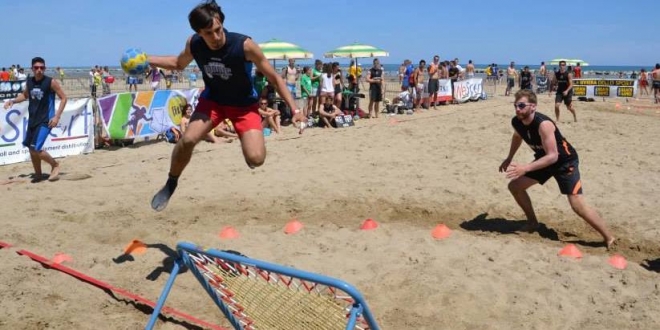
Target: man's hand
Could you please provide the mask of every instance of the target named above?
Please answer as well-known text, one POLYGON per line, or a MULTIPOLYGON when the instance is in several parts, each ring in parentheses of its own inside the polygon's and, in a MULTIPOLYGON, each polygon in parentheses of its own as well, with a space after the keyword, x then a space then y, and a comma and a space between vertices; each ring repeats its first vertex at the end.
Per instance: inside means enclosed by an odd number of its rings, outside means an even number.
POLYGON ((4 104, 4 109, 7 110, 14 104, 13 100, 7 100, 4 104))
POLYGON ((51 128, 53 128, 57 126, 59 122, 60 119, 59 116, 56 116, 51 119, 50 120, 48 126, 51 128))
POLYGON ((564 91, 562 94, 565 96, 567 96, 568 92, 568 90, 564 91))
POLYGON ((499 172, 506 172, 506 171, 510 164, 512 160, 510 158, 506 158, 501 164, 499 168, 499 172))
POLYGON ((526 166, 521 164, 511 163, 508 167, 506 171, 506 178, 514 180, 526 174, 527 173, 526 166))

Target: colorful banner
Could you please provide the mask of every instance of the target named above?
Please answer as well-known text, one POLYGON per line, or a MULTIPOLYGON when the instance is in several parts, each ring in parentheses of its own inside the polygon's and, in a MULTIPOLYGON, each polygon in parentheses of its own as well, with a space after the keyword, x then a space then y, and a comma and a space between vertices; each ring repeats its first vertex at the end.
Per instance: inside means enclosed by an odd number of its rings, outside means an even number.
POLYGON ((179 126, 185 107, 188 103, 195 104, 199 94, 199 88, 185 91, 175 90, 165 90, 131 93, 112 94, 98 99, 98 104, 104 127, 111 139, 122 139, 153 136, 163 133, 173 126, 179 126))
MULTIPOLYGON (((48 151, 50 155, 56 158, 93 152, 94 148, 94 119, 91 99, 69 100, 61 116, 58 126, 53 128, 44 146, 44 150, 48 151)), ((0 165, 29 161, 30 157, 28 149, 23 147, 22 143, 28 127, 28 101, 15 104, 7 111, 0 105, 0 165)), ((55 100, 55 110, 59 105, 59 100, 55 100)))
POLYGON ((0 82, 0 100, 15 98, 18 94, 22 93, 26 86, 26 81, 7 81, 3 82, 0 82))
POLYGON ((589 97, 593 98, 598 97, 622 97, 631 98, 637 94, 638 82, 634 79, 573 79, 573 96, 578 97, 589 97))
POLYGON ((475 101, 481 99, 483 92, 483 78, 471 78, 464 80, 458 81, 454 83, 454 99, 459 102, 475 101))

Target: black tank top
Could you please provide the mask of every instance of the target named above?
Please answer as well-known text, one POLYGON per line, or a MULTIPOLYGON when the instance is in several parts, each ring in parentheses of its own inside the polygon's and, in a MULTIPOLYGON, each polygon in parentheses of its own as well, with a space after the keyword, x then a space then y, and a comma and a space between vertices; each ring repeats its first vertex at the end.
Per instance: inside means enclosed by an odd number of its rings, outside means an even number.
POLYGON ((521 71, 521 89, 531 89, 531 72, 529 72, 521 71))
POLYGON ((541 137, 539 133, 540 124, 544 121, 551 121, 555 126, 555 130, 554 134, 557 145, 557 149, 559 154, 556 164, 561 164, 568 161, 577 160, 578 156, 574 148, 566 140, 561 134, 555 123, 548 117, 536 111, 534 119, 528 126, 525 126, 519 118, 513 116, 512 125, 516 131, 531 148, 535 153, 534 158, 538 159, 546 155, 546 154, 543 148, 541 137))
POLYGON ((52 77, 45 76, 40 81, 36 81, 34 77, 31 77, 27 82, 27 90, 29 97, 29 103, 28 107, 29 117, 28 124, 31 129, 39 125, 47 125, 49 121, 55 114, 55 109, 54 104, 55 98, 55 94, 51 87, 52 77))
POLYGON ((259 100, 251 79, 252 67, 253 63, 246 60, 244 49, 244 41, 250 37, 240 34, 225 31, 226 43, 220 50, 211 50, 201 36, 193 34, 190 45, 192 54, 196 63, 203 74, 205 89, 200 96, 222 105, 235 106, 251 106, 259 100))
POLYGON ((568 88, 568 84, 569 74, 567 70, 563 73, 559 72, 558 70, 555 74, 556 79, 557 83, 557 93, 562 93, 568 88))

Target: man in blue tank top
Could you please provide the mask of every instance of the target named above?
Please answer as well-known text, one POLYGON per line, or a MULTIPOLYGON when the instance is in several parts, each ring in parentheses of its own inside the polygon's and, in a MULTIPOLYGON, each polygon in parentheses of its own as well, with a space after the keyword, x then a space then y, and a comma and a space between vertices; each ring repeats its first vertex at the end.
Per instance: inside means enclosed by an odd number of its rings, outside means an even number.
POLYGON ((511 179, 508 187, 515 199, 526 215, 528 223, 520 230, 531 232, 536 231, 539 225, 529 196, 525 190, 537 183, 544 184, 550 177, 554 177, 559 186, 561 193, 567 195, 569 203, 575 212, 602 235, 605 244, 608 250, 615 240, 603 220, 595 210, 587 205, 582 195, 582 186, 578 167, 579 163, 577 152, 563 137, 553 121, 545 115, 536 112, 537 98, 533 91, 527 90, 520 90, 515 95, 515 100, 514 104, 516 115, 512 120, 514 131, 508 156, 499 167, 499 172, 506 172, 506 177, 511 179), (524 140, 531 147, 535 154, 535 160, 528 164, 520 164, 512 163, 513 157, 524 140))
POLYGON ((249 167, 254 168, 263 164, 266 156, 266 150, 260 115, 258 111, 258 97, 252 82, 251 73, 253 63, 276 88, 281 96, 295 115, 299 113, 297 106, 281 76, 272 67, 259 47, 250 37, 225 30, 223 26, 225 15, 215 1, 206 1, 193 9, 188 16, 190 26, 195 32, 187 41, 184 50, 177 56, 149 56, 150 66, 173 70, 184 70, 194 59, 201 72, 206 87, 200 96, 198 105, 190 120, 188 128, 173 150, 168 180, 165 185, 153 198, 151 205, 157 212, 164 209, 176 188, 179 177, 190 160, 195 145, 205 137, 213 128, 226 119, 231 120, 240 139, 244 157, 249 167))
POLYGON ((32 59, 32 68, 34 76, 28 79, 26 83, 26 89, 14 99, 7 101, 4 106, 7 110, 14 104, 29 100, 28 110, 29 114, 28 121, 28 126, 24 138, 23 145, 29 149, 31 159, 35 173, 32 182, 36 182, 41 181, 43 177, 41 166, 41 161, 45 161, 51 166, 51 170, 48 181, 56 181, 59 177, 59 163, 46 151, 42 149, 52 128, 57 126, 63 111, 67 102, 67 98, 58 81, 44 74, 46 68, 44 59, 40 57, 36 57, 32 59), (60 102, 57 111, 55 111, 55 94, 60 98, 60 102))

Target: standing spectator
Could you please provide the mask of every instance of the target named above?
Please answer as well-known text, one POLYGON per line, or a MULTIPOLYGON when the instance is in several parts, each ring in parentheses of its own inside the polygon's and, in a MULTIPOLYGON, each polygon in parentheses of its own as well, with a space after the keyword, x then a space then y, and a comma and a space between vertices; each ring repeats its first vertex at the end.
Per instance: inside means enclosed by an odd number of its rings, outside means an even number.
POLYGON ((58 67, 57 66, 56 71, 59 75, 60 80, 62 83, 64 82, 65 74, 64 70, 60 67, 58 67))
POLYGON ((475 68, 473 63, 470 59, 466 68, 466 74, 468 79, 471 78, 473 78, 475 75, 475 68))
POLYGON ((373 60, 373 67, 369 71, 367 77, 367 81, 369 84, 369 97, 370 97, 368 109, 370 118, 378 118, 379 114, 379 105, 382 100, 383 94, 383 71, 381 67, 378 59, 377 58, 373 60))
POLYGON ((315 65, 312 71, 311 82, 312 80, 312 94, 309 96, 312 101, 312 108, 311 112, 314 113, 318 112, 318 108, 320 107, 319 99, 319 95, 321 90, 320 87, 322 72, 321 73, 323 63, 319 59, 315 60, 315 65))
POLYGON ((303 101, 304 106, 303 111, 304 118, 308 118, 311 114, 312 102, 312 82, 311 77, 312 71, 308 66, 304 66, 302 70, 301 84, 301 94, 303 101))
POLYGON ((333 84, 334 88, 334 104, 341 109, 342 99, 343 101, 343 96, 342 92, 345 87, 342 76, 342 72, 339 66, 339 62, 333 62, 332 65, 333 84))
POLYGON ((159 87, 161 79, 164 75, 163 71, 161 69, 157 68, 153 68, 147 73, 146 77, 151 79, 151 89, 155 91, 159 89, 159 87))
POLYGON ((9 73, 5 67, 3 67, 1 72, 0 70, 0 81, 8 81, 10 80, 9 76, 10 77, 9 73))
POLYGON ((426 64, 425 60, 420 60, 418 67, 415 70, 413 74, 413 82, 414 80, 413 86, 415 86, 416 97, 415 98, 415 110, 417 111, 420 107, 423 95, 422 95, 425 91, 425 84, 423 83, 427 81, 425 76, 426 68, 426 64))
POLYGON ((651 73, 652 79, 652 86, 654 93, 655 104, 660 102, 660 96, 659 98, 660 90, 660 63, 656 63, 655 68, 651 73))
POLYGON ((129 92, 137 92, 137 86, 138 80, 137 76, 133 75, 129 75, 127 79, 129 92))
POLYGON ((334 103, 334 85, 333 81, 332 68, 330 63, 323 64, 323 73, 321 77, 321 86, 320 101, 323 105, 325 103, 325 99, 328 98, 332 99, 334 103))
POLYGON ((288 65, 282 69, 282 77, 285 81, 288 89, 295 100, 297 97, 296 88, 296 84, 299 78, 299 74, 298 70, 295 66, 295 59, 288 59, 288 65))
POLYGON ((578 62, 573 70, 574 78, 577 79, 582 78, 582 73, 581 64, 578 62))
POLYGON ((515 83, 517 76, 517 72, 515 68, 515 63, 511 62, 509 67, 507 69, 507 86, 505 92, 505 96, 509 96, 511 91, 515 85, 515 83))
POLYGON ((438 55, 433 56, 433 62, 429 66, 428 71, 429 75, 428 88, 428 92, 430 95, 430 101, 433 105, 433 108, 436 109, 436 102, 437 94, 439 90, 439 72, 440 60, 438 55))
POLYGON ((648 74, 644 68, 643 67, 640 71, 639 81, 640 95, 645 95, 643 94, 649 95, 648 88, 648 74))

